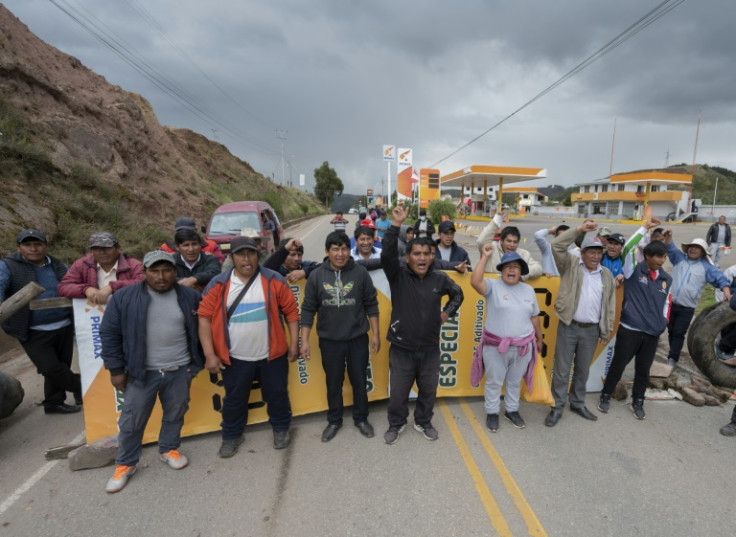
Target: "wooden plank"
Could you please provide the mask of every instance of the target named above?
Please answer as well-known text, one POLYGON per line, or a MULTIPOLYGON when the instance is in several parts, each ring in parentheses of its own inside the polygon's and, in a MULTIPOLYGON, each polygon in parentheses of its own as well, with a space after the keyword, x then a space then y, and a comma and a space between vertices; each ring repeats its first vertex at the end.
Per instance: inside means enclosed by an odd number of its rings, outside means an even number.
POLYGON ((55 298, 41 299, 30 302, 29 307, 32 310, 39 310, 56 308, 65 307, 72 307, 73 305, 72 299, 60 297, 55 298))
POLYGON ((35 282, 30 282, 0 304, 0 320, 3 321, 11 317, 21 309, 27 305, 36 297, 45 291, 44 287, 35 282))

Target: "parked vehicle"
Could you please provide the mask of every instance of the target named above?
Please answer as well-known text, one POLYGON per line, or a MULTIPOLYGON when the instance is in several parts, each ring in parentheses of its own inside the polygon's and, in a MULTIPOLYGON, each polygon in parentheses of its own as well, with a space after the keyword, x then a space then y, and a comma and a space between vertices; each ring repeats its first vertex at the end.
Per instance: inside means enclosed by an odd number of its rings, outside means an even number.
POLYGON ((261 201, 241 201, 224 204, 217 208, 211 218, 206 231, 206 237, 218 243, 224 253, 230 253, 230 243, 236 236, 245 235, 261 241, 262 253, 269 255, 275 251, 281 239, 283 230, 280 222, 275 211, 268 203, 261 201))

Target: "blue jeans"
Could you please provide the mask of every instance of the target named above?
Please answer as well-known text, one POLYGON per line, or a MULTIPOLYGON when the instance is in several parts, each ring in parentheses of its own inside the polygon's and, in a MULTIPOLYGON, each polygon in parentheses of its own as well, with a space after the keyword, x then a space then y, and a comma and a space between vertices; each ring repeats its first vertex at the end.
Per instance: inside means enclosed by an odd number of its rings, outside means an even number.
POLYGON ((142 441, 144 430, 152 412, 157 395, 161 402, 163 413, 158 442, 159 453, 165 453, 180 446, 182 428, 185 414, 189 408, 191 375, 185 365, 172 372, 147 371, 143 379, 129 379, 125 389, 123 409, 118 422, 119 430, 118 440, 119 448, 115 464, 134 465, 139 461, 142 450, 142 441))
POLYGON ((270 423, 274 431, 285 431, 289 429, 292 414, 288 392, 288 361, 286 355, 272 360, 247 361, 230 358, 231 364, 222 371, 222 376, 225 393, 222 410, 222 439, 226 440, 238 438, 242 434, 247 423, 248 408, 266 405, 270 423), (249 404, 251 388, 260 386, 253 384, 255 380, 259 380, 263 400, 249 404))

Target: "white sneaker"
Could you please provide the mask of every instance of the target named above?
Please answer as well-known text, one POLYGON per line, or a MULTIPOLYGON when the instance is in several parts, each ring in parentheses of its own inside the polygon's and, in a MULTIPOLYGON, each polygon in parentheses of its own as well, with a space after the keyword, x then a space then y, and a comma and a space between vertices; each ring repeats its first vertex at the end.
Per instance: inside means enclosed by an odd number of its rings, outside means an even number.
POLYGON ((176 448, 165 453, 161 453, 159 456, 161 461, 167 464, 171 468, 175 470, 179 470, 187 466, 189 461, 186 456, 182 455, 176 448))
POLYGON ((117 465, 115 469, 113 477, 108 482, 106 486, 106 492, 111 493, 117 492, 123 489, 127 483, 128 479, 136 472, 136 466, 117 465))

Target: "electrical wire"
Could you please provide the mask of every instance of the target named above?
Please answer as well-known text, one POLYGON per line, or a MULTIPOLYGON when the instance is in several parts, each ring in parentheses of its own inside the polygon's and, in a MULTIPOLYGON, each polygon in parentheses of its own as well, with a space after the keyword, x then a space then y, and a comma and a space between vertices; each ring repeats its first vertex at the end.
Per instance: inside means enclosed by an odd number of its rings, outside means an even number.
POLYGON ((202 106, 181 87, 173 81, 164 76, 160 70, 151 65, 142 57, 138 55, 109 29, 105 28, 101 21, 95 16, 84 8, 76 9, 71 6, 62 6, 62 0, 48 0, 55 6, 100 42, 167 95, 205 122, 215 125, 235 139, 252 146, 266 154, 276 154, 276 151, 267 148, 225 124, 216 118, 202 106), (88 12, 86 17, 82 11, 88 12))
POLYGON ((683 3, 686 0, 664 0, 659 4, 622 32, 573 68, 559 79, 512 112, 483 132, 446 156, 431 165, 430 168, 434 168, 438 165, 476 142, 523 110, 555 89, 590 65, 610 52, 626 41, 634 36, 683 3))

